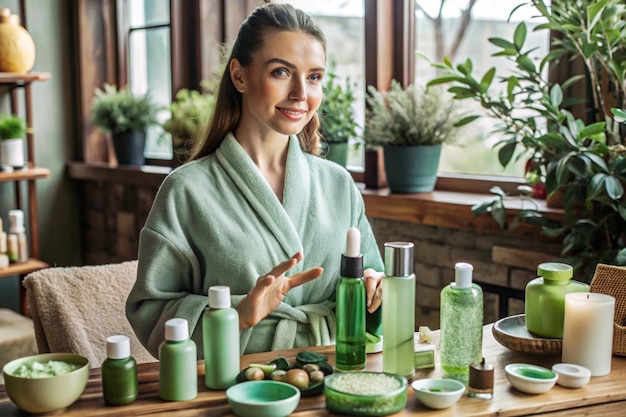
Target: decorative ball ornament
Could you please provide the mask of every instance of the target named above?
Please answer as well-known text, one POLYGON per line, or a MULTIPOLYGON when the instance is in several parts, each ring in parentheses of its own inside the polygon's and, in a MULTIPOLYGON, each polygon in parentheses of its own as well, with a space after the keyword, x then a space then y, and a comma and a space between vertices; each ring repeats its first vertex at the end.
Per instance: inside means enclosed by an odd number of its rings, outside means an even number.
POLYGON ((35 62, 35 45, 32 38, 25 28, 20 25, 18 15, 12 14, 8 8, 0 8, 0 72, 26 73, 31 70, 35 62))

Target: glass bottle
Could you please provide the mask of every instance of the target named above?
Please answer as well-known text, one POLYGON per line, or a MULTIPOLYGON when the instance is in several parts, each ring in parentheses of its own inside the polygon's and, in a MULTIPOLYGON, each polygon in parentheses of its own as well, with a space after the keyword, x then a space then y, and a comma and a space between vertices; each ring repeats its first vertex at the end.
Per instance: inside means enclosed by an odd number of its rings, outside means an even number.
POLYGON ((336 352, 335 369, 339 371, 348 371, 364 369, 366 360, 366 295, 363 277, 363 258, 360 252, 360 231, 355 228, 350 228, 347 235, 347 248, 341 259, 341 276, 337 284, 336 297, 336 352))
POLYGON ((444 376, 464 381, 468 381, 470 364, 481 361, 482 355, 483 301, 482 289, 472 281, 473 266, 468 263, 460 262, 455 264, 455 281, 451 283, 442 290, 440 300, 441 307, 440 326, 440 359, 444 376))
POLYGON ((537 269, 539 277, 532 280, 526 285, 525 294, 525 320, 527 329, 535 335, 548 338, 563 338, 564 306, 565 294, 575 292, 588 292, 590 287, 584 283, 572 280, 573 274, 573 267, 565 263, 550 262, 540 264, 537 269))
POLYGON ((235 384, 240 367, 239 317, 236 310, 231 307, 230 290, 229 286, 211 286, 208 292, 208 307, 202 317, 203 345, 205 368, 205 386, 210 389, 225 389, 235 384))
POLYGON ((195 342, 189 338, 188 320, 181 318, 174 318, 165 322, 165 340, 159 345, 159 394, 161 399, 172 401, 184 401, 196 398, 198 389, 197 366, 197 350, 195 342))
POLYGON ((107 356, 102 365, 101 372, 103 395, 104 400, 107 405, 117 406, 130 404, 135 401, 138 395, 138 381, 136 361, 131 355, 130 348, 130 341, 128 337, 124 335, 115 335, 106 338, 106 348, 107 356))
POLYGON ((414 361, 415 350, 414 345, 415 319, 415 276, 413 272, 414 246, 411 242, 390 242, 384 244, 385 276, 382 281, 383 296, 382 307, 383 339, 383 371, 402 375, 408 378, 412 378, 415 370, 414 361))

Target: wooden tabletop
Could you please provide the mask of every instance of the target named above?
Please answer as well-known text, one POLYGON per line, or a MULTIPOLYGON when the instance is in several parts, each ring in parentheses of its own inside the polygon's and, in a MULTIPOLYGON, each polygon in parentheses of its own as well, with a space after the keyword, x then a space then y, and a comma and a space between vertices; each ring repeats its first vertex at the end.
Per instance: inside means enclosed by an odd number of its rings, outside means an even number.
MULTIPOLYGON (((516 416, 538 414, 545 416, 609 416, 626 415, 626 357, 613 356, 611 373, 603 377, 594 377, 588 385, 579 389, 568 389, 557 385, 547 393, 536 395, 524 394, 512 388, 506 379, 503 368, 506 364, 518 362, 530 363, 549 367, 560 361, 559 357, 538 356, 514 352, 503 347, 494 340, 491 333, 491 325, 486 325, 484 331, 483 352, 486 360, 495 365, 494 396, 493 400, 479 400, 465 396, 450 408, 443 410, 431 410, 422 406, 409 388, 406 408, 393 416, 516 416)), ((204 387, 204 365, 199 361, 199 393, 196 399, 184 402, 165 402, 158 398, 158 363, 139 364, 139 398, 131 405, 119 407, 105 407, 102 397, 100 368, 92 369, 87 387, 80 399, 59 415, 68 416, 123 416, 130 415, 153 416, 215 416, 230 417, 234 416, 227 402, 224 391, 210 391, 204 387)), ((301 350, 311 350, 327 355, 330 363, 334 365, 334 346, 327 346, 252 354, 242 356, 242 368, 251 363, 266 363, 281 355, 293 363, 296 353, 301 350)), ((292 416, 301 417, 334 416, 325 407, 324 394, 311 397, 303 397, 292 416)), ((4 386, 0 385, 0 416, 24 416, 7 397, 4 386)), ((368 354, 367 369, 373 371, 382 371, 382 354, 368 354)), ((438 365, 435 369, 417 373, 415 378, 442 376, 438 365)))

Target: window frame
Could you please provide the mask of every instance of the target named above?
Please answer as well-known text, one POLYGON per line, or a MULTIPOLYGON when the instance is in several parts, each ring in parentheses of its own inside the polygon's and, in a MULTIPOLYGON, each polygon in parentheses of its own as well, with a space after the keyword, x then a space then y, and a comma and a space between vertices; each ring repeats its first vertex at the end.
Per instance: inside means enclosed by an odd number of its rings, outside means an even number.
MULTIPOLYGON (((76 89, 77 106, 76 131, 80 135, 76 150, 80 160, 86 163, 109 163, 113 154, 111 142, 90 120, 91 102, 95 88, 106 82, 123 86, 127 84, 128 20, 124 13, 127 0, 78 0, 73 3, 74 37, 78 73, 76 89)), ((180 88, 198 88, 200 81, 220 66, 219 45, 235 38, 240 24, 245 18, 261 1, 253 0, 170 0, 172 64, 172 98, 180 88)), ((394 0, 388 1, 364 0, 365 14, 365 85, 372 85, 380 89, 389 88, 392 79, 400 80, 403 85, 411 83, 414 77, 414 52, 415 5, 414 0, 394 0)), ((491 185, 506 183, 514 190, 523 180, 498 177, 455 174, 440 174, 436 189, 464 192, 487 193, 491 185)), ((146 164, 173 166, 174 161, 149 159, 146 164)), ((362 179, 364 173, 354 172, 355 179, 362 179)))

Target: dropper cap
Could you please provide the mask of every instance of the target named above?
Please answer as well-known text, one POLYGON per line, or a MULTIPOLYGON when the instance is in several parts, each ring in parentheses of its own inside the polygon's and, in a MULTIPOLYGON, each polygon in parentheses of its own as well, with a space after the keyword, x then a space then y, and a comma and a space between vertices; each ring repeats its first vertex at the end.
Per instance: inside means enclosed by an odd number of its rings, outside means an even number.
POLYGON ((220 309, 227 308, 231 307, 230 292, 230 288, 227 286, 210 286, 208 293, 208 305, 210 309, 220 309))
POLYGON ((455 264, 455 283, 457 288, 470 288, 472 285, 472 279, 473 267, 471 264, 464 262, 459 262, 455 264))
POLYGON ((360 247, 361 237, 360 232, 357 228, 353 227, 347 231, 347 239, 346 250, 341 259, 341 276, 351 278, 363 278, 363 257, 360 251, 360 247))
POLYGON ((409 276, 413 274, 414 270, 414 244, 410 242, 389 242, 384 244, 385 274, 386 276, 399 277, 409 276))
POLYGON ((174 318, 165 322, 165 341, 183 341, 189 339, 189 335, 188 320, 181 318, 174 318))
POLYGON ((109 336, 106 340, 106 347, 107 357, 111 359, 124 359, 130 357, 130 341, 128 337, 124 335, 115 335, 113 336, 109 336))

